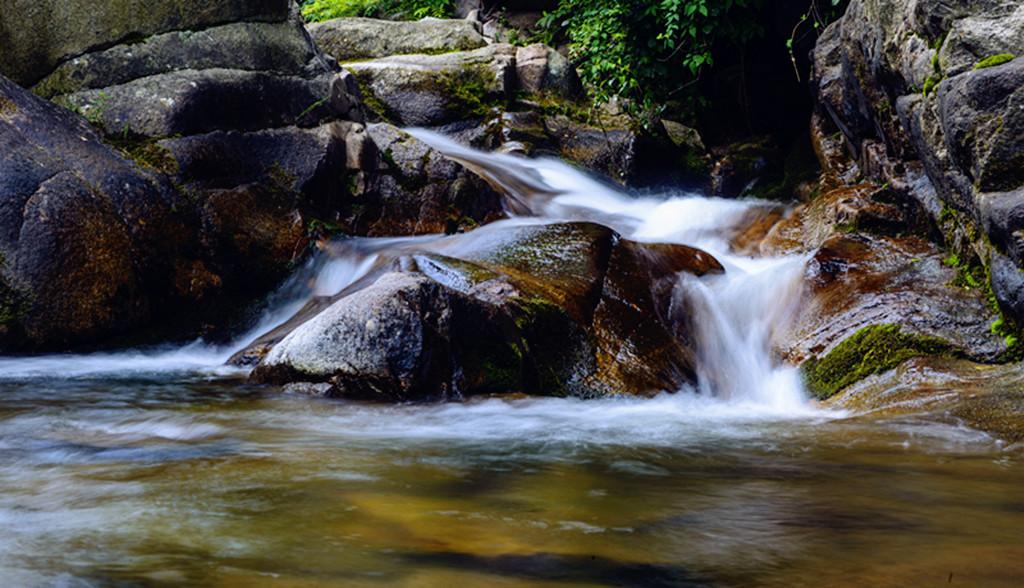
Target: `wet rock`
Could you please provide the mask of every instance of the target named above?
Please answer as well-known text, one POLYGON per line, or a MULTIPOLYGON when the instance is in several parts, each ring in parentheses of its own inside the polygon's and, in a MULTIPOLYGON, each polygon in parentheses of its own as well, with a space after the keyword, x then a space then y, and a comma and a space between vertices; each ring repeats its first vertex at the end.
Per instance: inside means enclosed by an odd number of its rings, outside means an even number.
POLYGON ((175 0, 163 2, 143 2, 136 0, 118 0, 110 2, 13 0, 6 3, 0 17, 0 30, 4 31, 4 50, 0 58, 0 72, 22 85, 31 85, 49 73, 61 62, 84 54, 94 49, 172 31, 197 30, 224 23, 236 21, 272 22, 285 20, 289 15, 290 3, 285 0, 234 0, 212 3, 194 2, 190 0, 175 0))
POLYGON ((368 126, 367 134, 372 143, 377 162, 371 165, 373 172, 355 194, 353 215, 347 221, 353 232, 370 235, 407 235, 433 233, 453 233, 504 217, 502 197, 484 181, 461 165, 446 158, 425 144, 390 124, 376 123, 368 126))
POLYGON ((693 379, 693 354, 686 337, 680 334, 662 295, 673 288, 678 271, 699 275, 723 270, 716 260, 704 252, 681 246, 636 244, 621 240, 607 228, 585 222, 556 225, 494 226, 456 239, 437 251, 409 252, 403 273, 386 273, 365 289, 343 295, 325 311, 296 328, 272 347, 253 374, 258 380, 275 382, 312 381, 329 382, 340 396, 399 400, 459 397, 492 392, 524 392, 534 394, 587 397, 614 394, 648 394, 675 389, 693 379))
POLYGON ((921 357, 910 360, 893 370, 864 379, 828 401, 827 405, 872 415, 923 415, 953 424, 965 424, 989 433, 1002 440, 1018 444, 1024 440, 1024 375, 1018 365, 985 365, 959 359, 935 357, 921 357))
MULTIPOLYGON (((897 360, 892 366, 883 361, 877 364, 889 369, 911 356, 932 353, 970 357, 979 361, 996 361, 1007 351, 1007 344, 989 328, 999 317, 988 303, 984 288, 962 261, 951 262, 944 252, 923 236, 928 224, 921 223, 921 212, 899 197, 899 193, 869 185, 835 190, 803 206, 773 228, 761 245, 762 253, 812 253, 805 272, 804 301, 795 317, 790 332, 778 343, 781 354, 795 364, 805 363, 813 373, 817 362, 838 363, 836 357, 828 358, 838 349, 854 346, 853 366, 865 355, 881 360, 883 348, 897 360), (888 338, 869 338, 868 341, 889 341, 878 348, 853 345, 856 337, 866 337, 864 329, 893 329, 888 338)), ((824 386, 822 394, 835 392, 851 382, 825 378, 840 384, 824 386)), ((852 373, 856 370, 848 366, 837 372, 852 373)), ((873 373, 876 364, 870 364, 864 373, 873 373)))
POLYGON ((407 54, 432 54, 479 49, 487 44, 476 24, 468 20, 446 20, 429 18, 417 21, 392 21, 363 18, 339 18, 308 25, 308 29, 314 41, 321 49, 341 62, 378 58, 407 54))

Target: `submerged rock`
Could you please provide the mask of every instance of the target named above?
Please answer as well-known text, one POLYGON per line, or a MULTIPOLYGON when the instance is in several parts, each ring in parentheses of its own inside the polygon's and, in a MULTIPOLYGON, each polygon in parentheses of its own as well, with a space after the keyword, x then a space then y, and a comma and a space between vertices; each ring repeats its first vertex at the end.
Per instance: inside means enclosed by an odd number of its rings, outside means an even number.
POLYGON ((385 273, 369 286, 345 295, 272 346, 253 374, 257 380, 274 382, 330 382, 334 396, 404 400, 463 397, 481 393, 510 392, 587 397, 614 394, 649 394, 678 388, 693 379, 693 352, 667 310, 664 293, 671 290, 678 271, 699 275, 723 269, 709 254, 683 246, 645 245, 623 241, 608 228, 588 223, 515 226, 468 235, 434 251, 409 252, 401 273, 385 273))

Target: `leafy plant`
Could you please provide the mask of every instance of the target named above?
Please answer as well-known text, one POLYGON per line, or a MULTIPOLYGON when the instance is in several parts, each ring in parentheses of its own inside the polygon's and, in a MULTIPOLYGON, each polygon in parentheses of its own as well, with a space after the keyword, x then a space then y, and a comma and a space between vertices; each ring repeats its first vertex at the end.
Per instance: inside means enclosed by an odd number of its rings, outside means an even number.
POLYGON ((682 98, 682 94, 714 61, 713 49, 719 41, 741 44, 762 33, 758 23, 746 10, 762 0, 562 0, 557 9, 546 13, 537 25, 541 32, 538 40, 550 43, 563 38, 571 43, 571 55, 583 80, 598 104, 621 98, 627 111, 633 114, 656 114, 660 104, 682 98))
POLYGON ((452 15, 454 8, 454 0, 307 0, 302 7, 302 13, 307 21, 316 22, 342 17, 351 17, 355 16, 381 18, 421 19, 427 17, 444 18, 452 15))
POLYGON ((843 0, 819 0, 811 0, 811 4, 795 25, 788 40, 786 45, 794 70, 797 80, 801 78, 799 69, 794 51, 794 47, 800 31, 808 22, 816 33, 821 31, 827 25, 841 16, 845 8, 843 0))

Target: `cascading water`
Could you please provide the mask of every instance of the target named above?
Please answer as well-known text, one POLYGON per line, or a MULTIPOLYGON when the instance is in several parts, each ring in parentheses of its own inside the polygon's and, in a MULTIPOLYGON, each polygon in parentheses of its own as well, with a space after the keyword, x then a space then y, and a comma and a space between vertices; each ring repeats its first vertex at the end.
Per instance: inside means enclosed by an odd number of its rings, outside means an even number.
POLYGON ((700 278, 681 277, 679 288, 692 306, 692 327, 695 331, 699 360, 699 392, 735 402, 748 402, 784 411, 800 410, 806 401, 797 369, 781 364, 773 358, 772 343, 779 330, 786 328, 800 297, 804 259, 798 256, 756 259, 733 254, 730 237, 751 220, 751 214, 762 204, 689 195, 635 198, 607 187, 561 161, 547 159, 527 160, 506 155, 487 154, 468 149, 435 132, 414 129, 411 134, 448 156, 466 164, 508 193, 517 207, 534 216, 550 220, 587 220, 609 225, 625 237, 637 241, 683 244, 703 249, 716 257, 726 269, 723 275, 700 278))
POLYGON ((229 373, 236 370, 224 366, 227 359, 263 334, 286 321, 315 297, 333 297, 370 271, 379 255, 402 250, 432 250, 456 255, 503 229, 518 224, 581 220, 603 223, 631 240, 683 244, 700 248, 717 257, 727 271, 721 276, 681 277, 675 294, 688 300, 698 356, 698 392, 703 395, 785 412, 800 409, 805 401, 797 372, 772 358, 772 337, 784 327, 800 295, 802 258, 755 259, 733 254, 730 239, 764 205, 685 194, 637 198, 619 192, 560 161, 549 159, 528 159, 471 150, 433 132, 413 129, 410 133, 439 151, 476 171, 506 194, 510 218, 464 235, 381 239, 353 239, 317 255, 270 297, 257 324, 229 345, 213 346, 199 341, 180 348, 115 353, 0 359, 0 378, 60 377, 104 377, 175 372, 229 373))

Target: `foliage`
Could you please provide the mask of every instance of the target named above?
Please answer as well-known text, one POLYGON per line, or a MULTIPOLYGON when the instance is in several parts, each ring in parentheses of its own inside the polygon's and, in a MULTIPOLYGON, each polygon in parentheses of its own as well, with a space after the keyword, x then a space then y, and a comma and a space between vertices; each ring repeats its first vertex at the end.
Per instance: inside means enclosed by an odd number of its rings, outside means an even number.
POLYGON ((800 74, 794 49, 798 35, 805 24, 810 23, 813 30, 818 33, 829 23, 839 18, 845 10, 844 0, 822 0, 824 6, 820 6, 818 0, 812 0, 808 10, 803 14, 794 27, 786 44, 797 80, 800 80, 800 74))
POLYGON ((974 67, 975 70, 982 69, 999 65, 1012 61, 1015 57, 1013 54, 1005 53, 990 56, 978 62, 974 67))
POLYGON ((302 7, 302 13, 307 21, 316 22, 342 17, 358 16, 380 18, 399 18, 416 20, 427 17, 444 18, 452 15, 454 8, 454 0, 305 0, 302 7))
POLYGON ((597 104, 621 98, 627 110, 634 114, 655 112, 657 104, 680 98, 680 93, 696 80, 704 69, 714 64, 713 47, 719 42, 741 44, 762 33, 760 27, 748 11, 762 0, 562 0, 556 10, 545 13, 538 25, 542 32, 539 40, 550 43, 562 38, 571 42, 572 59, 597 104))
POLYGON ((819 399, 826 399, 869 375, 882 373, 898 366, 910 358, 922 356, 955 356, 959 354, 947 342, 939 338, 905 333, 895 324, 870 325, 861 329, 838 345, 823 358, 806 362, 803 369, 809 391, 819 399))

